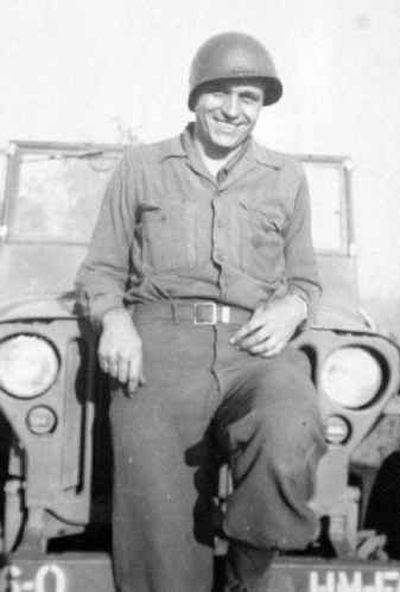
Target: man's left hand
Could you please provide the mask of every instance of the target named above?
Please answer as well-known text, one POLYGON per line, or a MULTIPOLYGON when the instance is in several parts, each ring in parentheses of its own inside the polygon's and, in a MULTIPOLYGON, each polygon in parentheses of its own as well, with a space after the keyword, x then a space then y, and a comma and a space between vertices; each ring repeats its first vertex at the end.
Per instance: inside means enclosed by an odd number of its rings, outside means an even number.
POLYGON ((307 304, 298 297, 289 295, 281 299, 268 304, 262 304, 256 308, 250 320, 237 331, 230 340, 231 345, 236 345, 241 349, 247 350, 249 353, 263 357, 271 357, 276 355, 283 350, 295 332, 300 323, 307 318, 307 304))

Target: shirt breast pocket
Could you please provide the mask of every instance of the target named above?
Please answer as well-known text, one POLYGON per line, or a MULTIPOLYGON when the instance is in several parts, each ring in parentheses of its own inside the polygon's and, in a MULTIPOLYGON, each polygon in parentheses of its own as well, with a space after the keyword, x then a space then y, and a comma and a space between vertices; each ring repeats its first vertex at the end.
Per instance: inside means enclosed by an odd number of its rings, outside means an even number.
POLYGON ((243 271, 258 279, 263 280, 269 283, 283 280, 285 273, 283 225, 283 216, 279 209, 263 204, 251 203, 240 201, 241 211, 240 215, 241 241, 241 264, 243 271))
POLYGON ((145 204, 141 206, 140 220, 142 249, 142 258, 144 266, 155 271, 165 271, 179 269, 187 265, 186 231, 182 226, 182 222, 184 218, 184 214, 180 205, 170 205, 167 210, 157 205, 145 204))

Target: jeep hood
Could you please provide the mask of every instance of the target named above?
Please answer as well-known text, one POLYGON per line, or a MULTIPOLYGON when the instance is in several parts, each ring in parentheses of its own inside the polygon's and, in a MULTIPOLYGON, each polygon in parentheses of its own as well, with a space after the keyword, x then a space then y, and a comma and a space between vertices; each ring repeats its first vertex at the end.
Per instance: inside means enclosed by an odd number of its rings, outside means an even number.
POLYGON ((73 317, 74 300, 73 287, 77 270, 85 254, 86 247, 77 245, 69 245, 49 244, 45 245, 8 243, 0 246, 0 321, 27 318, 50 318, 73 317))
MULTIPOLYGON (((24 318, 57 318, 74 316, 74 283, 78 268, 85 255, 87 247, 83 245, 69 244, 42 244, 4 243, 0 248, 0 321, 24 318)), ((349 286, 354 286, 353 274, 354 270, 350 268, 346 270, 344 262, 353 267, 351 260, 341 260, 339 266, 336 258, 319 257, 319 264, 324 291, 322 300, 312 325, 321 328, 358 331, 365 331, 370 328, 358 308, 358 300, 354 289, 349 290, 349 286)))

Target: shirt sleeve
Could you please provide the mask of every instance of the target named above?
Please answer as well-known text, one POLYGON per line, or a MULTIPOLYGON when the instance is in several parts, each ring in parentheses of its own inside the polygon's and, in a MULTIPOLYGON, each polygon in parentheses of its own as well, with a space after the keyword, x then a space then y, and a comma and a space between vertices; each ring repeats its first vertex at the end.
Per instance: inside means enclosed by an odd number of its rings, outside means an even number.
POLYGON ((107 187, 87 255, 79 269, 76 281, 78 310, 96 326, 100 326, 103 315, 108 311, 114 308, 120 308, 124 306, 123 300, 130 270, 130 251, 134 233, 135 219, 135 193, 134 186, 130 179, 128 161, 126 156, 117 167, 107 187))
POLYGON ((306 302, 309 320, 314 317, 315 309, 322 291, 318 271, 316 257, 312 242, 310 200, 308 187, 305 175, 301 168, 299 186, 294 204, 292 215, 285 237, 285 251, 286 271, 289 294, 295 294, 306 302))

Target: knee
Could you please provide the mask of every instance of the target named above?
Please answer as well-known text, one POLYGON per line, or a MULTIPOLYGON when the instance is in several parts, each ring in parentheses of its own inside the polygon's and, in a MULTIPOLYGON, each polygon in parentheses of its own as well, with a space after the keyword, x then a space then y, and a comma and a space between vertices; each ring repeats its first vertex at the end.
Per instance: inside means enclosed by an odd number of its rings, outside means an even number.
POLYGON ((323 437, 322 423, 319 412, 316 406, 293 407, 280 401, 258 406, 243 417, 229 425, 227 429, 231 446, 244 445, 255 440, 264 447, 280 450, 286 450, 300 453, 314 441, 320 441, 323 437))
POLYGON ((296 475, 311 465, 315 466, 326 449, 322 426, 319 416, 313 410, 309 412, 305 409, 298 413, 291 414, 287 412, 274 414, 271 409, 259 414, 258 421, 259 439, 270 464, 276 468, 280 473, 289 476, 296 475))
POLYGON ((315 435, 322 433, 322 421, 316 401, 309 404, 306 400, 302 405, 297 402, 293 404, 282 399, 269 402, 255 410, 255 420, 257 424, 257 429, 265 433, 267 440, 281 442, 286 447, 290 447, 297 448, 300 442, 312 440, 315 435))

